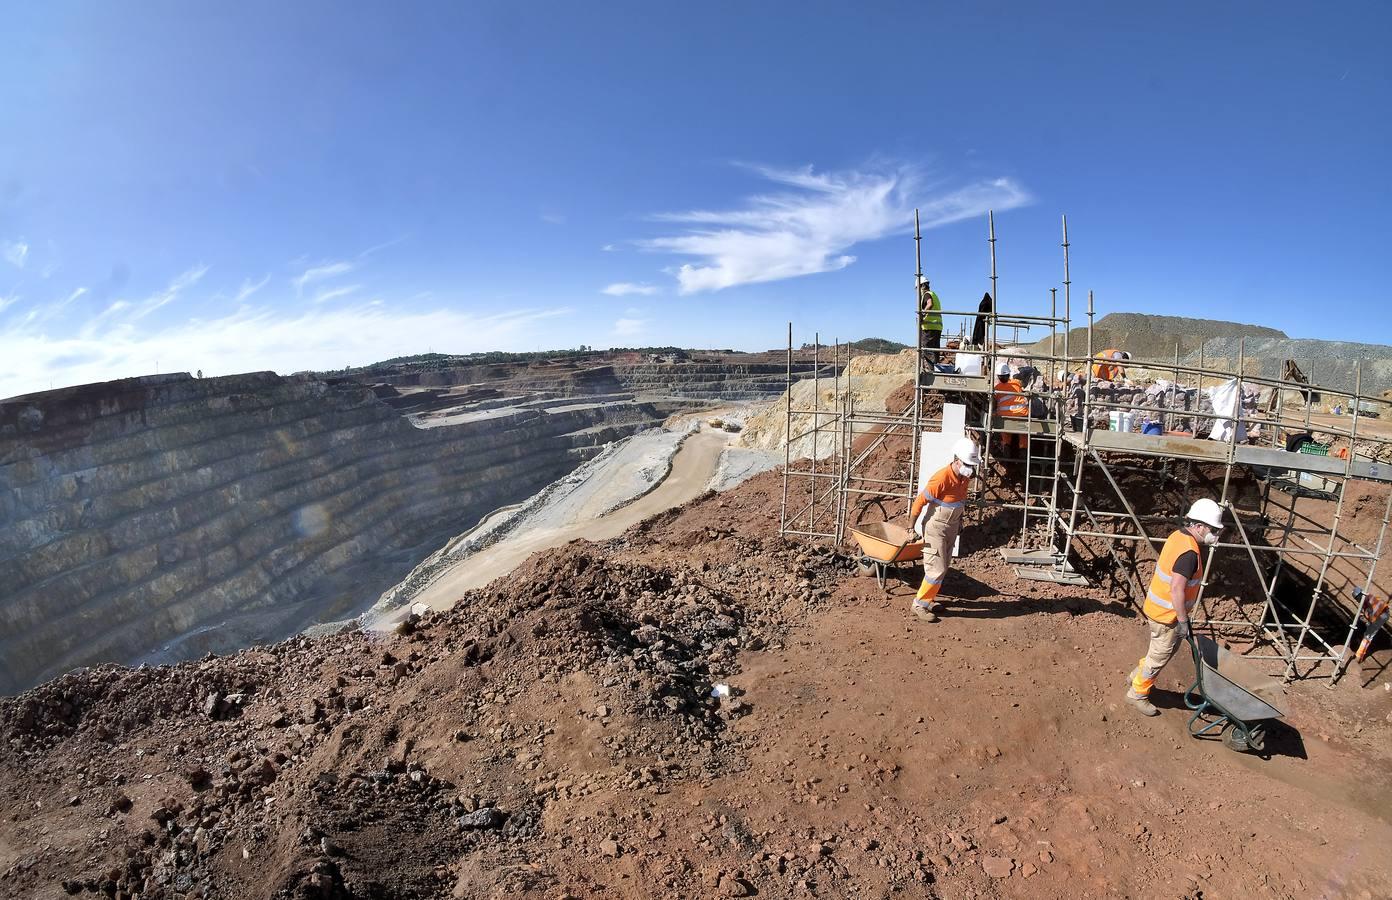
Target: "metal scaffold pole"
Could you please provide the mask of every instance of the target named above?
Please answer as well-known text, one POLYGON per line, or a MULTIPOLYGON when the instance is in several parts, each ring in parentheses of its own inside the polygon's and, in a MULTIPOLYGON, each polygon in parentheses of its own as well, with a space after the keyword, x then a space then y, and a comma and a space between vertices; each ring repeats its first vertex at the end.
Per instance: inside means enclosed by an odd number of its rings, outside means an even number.
POLYGON ((792 335, 792 323, 789 321, 787 335, 787 370, 785 398, 785 409, 786 413, 784 438, 785 450, 785 460, 782 483, 782 498, 780 510, 780 531, 786 531, 787 523, 788 478, 791 460, 793 384, 792 372, 793 358, 792 335))

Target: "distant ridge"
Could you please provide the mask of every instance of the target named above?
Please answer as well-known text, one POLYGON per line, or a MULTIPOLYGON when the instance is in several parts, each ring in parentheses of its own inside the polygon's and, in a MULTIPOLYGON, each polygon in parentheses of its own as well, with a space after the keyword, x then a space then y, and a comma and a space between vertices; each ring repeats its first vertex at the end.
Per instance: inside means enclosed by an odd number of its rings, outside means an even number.
MULTIPOLYGON (((1314 383, 1326 387, 1352 391, 1357 378, 1356 364, 1362 362, 1362 393, 1373 396, 1392 388, 1392 346, 1307 339, 1293 339, 1278 329, 1225 321, 1122 312, 1108 314, 1094 323, 1092 352, 1113 348, 1127 350, 1137 361, 1174 362, 1177 344, 1181 364, 1236 371, 1240 355, 1245 357, 1245 373, 1279 379, 1283 360, 1293 359, 1314 383)), ((1087 328, 1075 328, 1070 331, 1070 353, 1076 357, 1087 353, 1087 328)), ((1048 338, 1031 345, 1035 352, 1048 352, 1048 338)))
MULTIPOLYGON (((1254 338, 1284 340, 1289 336, 1277 329, 1228 321, 1122 312, 1108 314, 1095 322, 1093 332, 1093 352, 1110 348, 1125 349, 1137 358, 1173 361, 1177 344, 1181 359, 1198 351, 1206 341, 1215 338, 1254 338)), ((1087 328, 1072 328, 1069 334, 1070 351, 1075 355, 1082 355, 1087 349, 1087 328)), ((1033 345, 1035 350, 1047 350, 1047 338, 1033 345)))

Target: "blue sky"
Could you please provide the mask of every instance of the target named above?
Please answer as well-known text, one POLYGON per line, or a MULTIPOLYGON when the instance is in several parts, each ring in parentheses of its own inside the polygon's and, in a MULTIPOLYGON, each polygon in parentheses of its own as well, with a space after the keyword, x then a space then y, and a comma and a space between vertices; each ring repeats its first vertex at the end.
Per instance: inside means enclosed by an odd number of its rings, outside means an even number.
POLYGON ((996 209, 1001 306, 1039 314, 1062 279, 1059 214, 1069 215, 1075 309, 1093 288, 1099 314, 1122 310, 1235 319, 1274 326, 1296 336, 1392 343, 1386 292, 1392 87, 1386 49, 1392 6, 1372 3, 977 4, 647 3, 54 3, 10 5, 0 55, 0 395, 147 372, 202 369, 207 373, 337 367, 413 352, 656 344, 760 349, 781 345, 790 319, 798 338, 912 337, 912 208, 925 209, 924 266, 948 306, 973 307, 990 282, 984 210, 996 209))

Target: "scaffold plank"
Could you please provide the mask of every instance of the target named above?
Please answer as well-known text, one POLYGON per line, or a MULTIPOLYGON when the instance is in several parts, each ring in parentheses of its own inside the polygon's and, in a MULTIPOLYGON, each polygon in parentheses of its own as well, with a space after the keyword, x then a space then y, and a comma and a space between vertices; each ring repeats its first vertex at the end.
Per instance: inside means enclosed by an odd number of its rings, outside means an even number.
MULTIPOLYGON (((1094 430, 1086 444, 1092 449, 1103 451, 1119 451, 1142 455, 1223 463, 1227 457, 1228 445, 1222 442, 1168 435, 1146 435, 1136 433, 1094 430)), ((1340 458, 1298 453, 1267 447, 1239 445, 1234 448, 1235 462, 1274 469, 1343 475, 1346 469, 1346 461, 1340 458)), ((1350 469, 1351 478, 1392 483, 1392 465, 1356 459, 1350 469)), ((1077 448, 1084 448, 1084 435, 1075 432, 1064 435, 1064 439, 1077 448)))

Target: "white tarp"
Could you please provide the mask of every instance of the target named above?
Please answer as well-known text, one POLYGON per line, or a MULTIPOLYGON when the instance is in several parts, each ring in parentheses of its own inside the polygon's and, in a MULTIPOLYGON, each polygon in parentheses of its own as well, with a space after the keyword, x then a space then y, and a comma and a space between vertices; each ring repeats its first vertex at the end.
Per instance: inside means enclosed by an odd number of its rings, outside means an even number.
POLYGON ((1236 379, 1231 379, 1223 384, 1206 390, 1210 398, 1214 413, 1222 418, 1215 421, 1210 436, 1211 440, 1227 442, 1232 437, 1231 428, 1237 428, 1236 441, 1240 443, 1246 441, 1246 426, 1242 420, 1241 397, 1236 379))
POLYGON ((943 426, 940 432, 923 431, 920 437, 920 454, 917 486, 919 492, 925 487, 930 477, 952 460, 952 446, 955 441, 965 436, 966 409, 964 405, 948 403, 943 406, 943 426))

